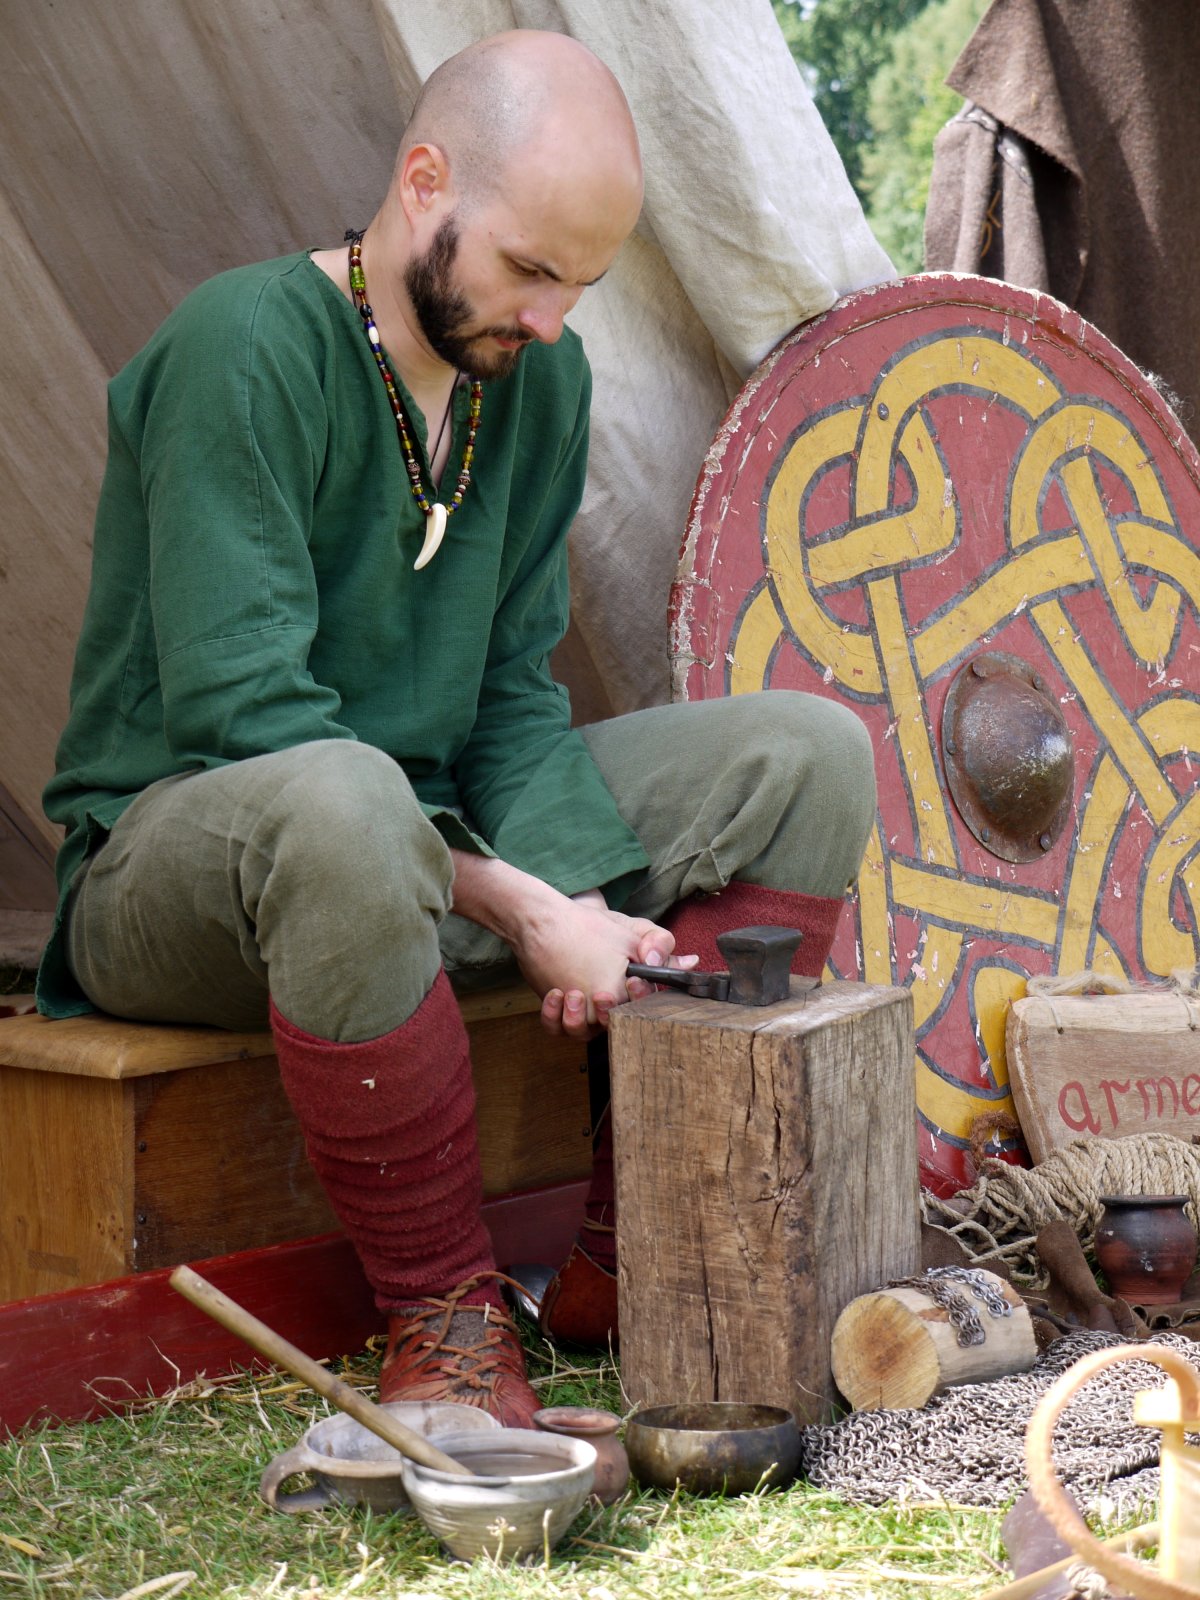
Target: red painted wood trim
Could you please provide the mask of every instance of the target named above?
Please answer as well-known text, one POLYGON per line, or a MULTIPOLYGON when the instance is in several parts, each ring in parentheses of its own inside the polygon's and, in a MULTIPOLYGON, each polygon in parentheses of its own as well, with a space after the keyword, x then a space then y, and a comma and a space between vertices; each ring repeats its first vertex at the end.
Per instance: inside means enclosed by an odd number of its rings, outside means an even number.
MULTIPOLYGON (((237 1366, 264 1365, 251 1350, 169 1288, 169 1268, 0 1306, 0 1435, 43 1420, 76 1421, 113 1411, 136 1397, 164 1393, 202 1373, 216 1374, 237 1366)), ((385 1324, 345 1235, 329 1234, 194 1263, 202 1275, 315 1359, 355 1353, 385 1324)), ((571 1183, 486 1201, 483 1212, 500 1262, 539 1261, 555 1263, 565 1258, 582 1212, 587 1183, 571 1183)))

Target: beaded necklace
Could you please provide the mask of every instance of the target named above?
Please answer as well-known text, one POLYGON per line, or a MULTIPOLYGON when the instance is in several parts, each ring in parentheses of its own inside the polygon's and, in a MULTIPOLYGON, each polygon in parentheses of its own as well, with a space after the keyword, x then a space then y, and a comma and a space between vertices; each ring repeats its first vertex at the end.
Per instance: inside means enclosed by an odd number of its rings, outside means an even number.
POLYGON ((443 539, 448 519, 461 504, 470 482, 475 443, 482 409, 482 383, 477 379, 471 378, 467 436, 455 488, 448 504, 442 504, 425 491, 421 469, 410 434, 408 422, 383 351, 373 313, 366 296, 366 281, 361 259, 362 232, 351 230, 346 234, 349 245, 349 280, 354 303, 362 319, 367 339, 384 383, 395 421, 413 495, 426 517, 424 542, 414 564, 414 570, 420 570, 432 560, 443 539))

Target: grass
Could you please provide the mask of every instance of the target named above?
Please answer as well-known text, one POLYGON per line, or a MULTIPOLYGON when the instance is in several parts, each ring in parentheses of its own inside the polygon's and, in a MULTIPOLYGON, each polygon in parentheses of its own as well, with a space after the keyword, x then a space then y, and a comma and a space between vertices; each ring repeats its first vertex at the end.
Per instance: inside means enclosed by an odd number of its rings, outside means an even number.
MULTIPOLYGON (((172 1600, 177 1594, 191 1600, 499 1600, 671 1600, 816 1595, 949 1600, 978 1595, 1006 1580, 997 1514, 953 1508, 858 1508, 801 1484, 732 1501, 633 1491, 611 1508, 586 1510, 548 1561, 523 1567, 449 1562, 417 1519, 338 1506, 290 1517, 269 1511, 256 1494, 262 1467, 329 1411, 324 1402, 277 1373, 240 1373, 187 1385, 167 1397, 94 1422, 34 1430, 0 1443, 0 1594, 27 1600, 172 1600)), ((531 1376, 547 1404, 593 1404, 624 1410, 617 1371, 610 1363, 572 1368, 547 1343, 530 1343, 531 1376)), ((369 1354, 343 1364, 342 1375, 369 1388, 378 1358, 369 1354)))

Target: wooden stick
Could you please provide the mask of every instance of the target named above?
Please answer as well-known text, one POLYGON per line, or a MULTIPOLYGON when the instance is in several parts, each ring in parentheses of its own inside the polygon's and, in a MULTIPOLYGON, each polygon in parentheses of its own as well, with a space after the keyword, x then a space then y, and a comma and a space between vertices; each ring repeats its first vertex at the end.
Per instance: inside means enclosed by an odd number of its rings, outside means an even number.
POLYGON ((475 1475, 472 1470, 430 1443, 352 1387, 344 1383, 187 1266, 179 1266, 167 1281, 185 1298, 269 1360, 279 1366, 410 1459, 429 1468, 460 1475, 475 1475))
MULTIPOLYGON (((1061 1575, 1073 1564, 1087 1565, 1086 1558, 1073 1553, 1068 1557, 1004 1586, 987 1592, 978 1600, 1026 1600, 1052 1578, 1061 1575)), ((1125 1553, 1132 1553, 1155 1543, 1159 1536, 1159 1522, 1152 1522, 1103 1541, 1106 1546, 1125 1553)))

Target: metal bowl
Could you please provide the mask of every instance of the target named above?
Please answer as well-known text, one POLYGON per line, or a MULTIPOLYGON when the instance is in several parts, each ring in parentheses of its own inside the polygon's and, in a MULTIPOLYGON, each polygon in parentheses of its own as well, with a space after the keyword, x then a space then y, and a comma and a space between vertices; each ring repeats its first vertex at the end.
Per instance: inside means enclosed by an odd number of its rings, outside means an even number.
POLYGON ((639 1412, 627 1423, 625 1444, 633 1477, 643 1486, 672 1491, 677 1484, 689 1493, 700 1495, 736 1495, 762 1487, 780 1487, 794 1479, 800 1462, 799 1430, 791 1412, 781 1407, 731 1402, 696 1402, 654 1407, 639 1412))

